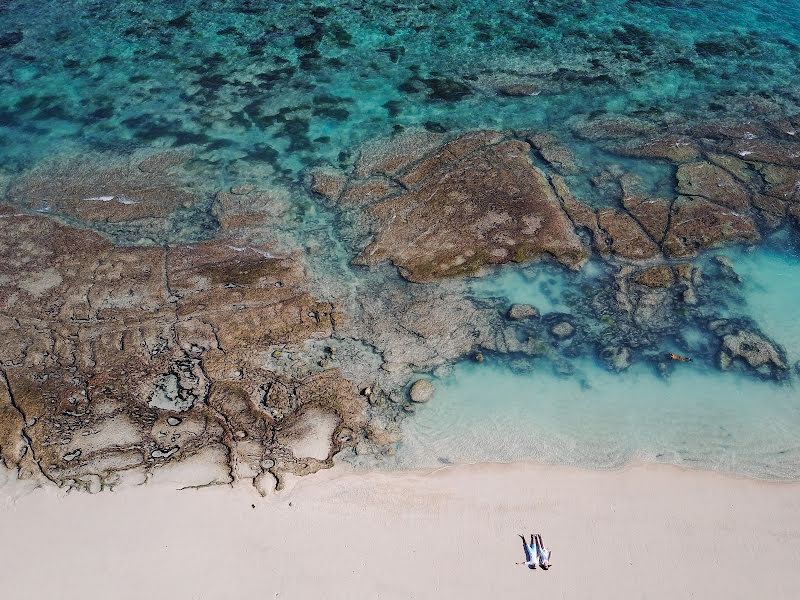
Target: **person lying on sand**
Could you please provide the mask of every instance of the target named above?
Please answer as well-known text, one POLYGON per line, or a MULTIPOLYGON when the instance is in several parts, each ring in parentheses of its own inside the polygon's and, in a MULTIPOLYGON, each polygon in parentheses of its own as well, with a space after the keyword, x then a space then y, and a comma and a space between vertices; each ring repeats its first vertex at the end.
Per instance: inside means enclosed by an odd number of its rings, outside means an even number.
POLYGON ((674 353, 670 353, 666 356, 672 360, 682 362, 690 362, 693 360, 689 357, 685 357, 674 353))
POLYGON ((535 569, 538 562, 538 554, 534 544, 534 538, 531 534, 531 545, 527 544, 524 535, 519 535, 522 540, 524 553, 526 558, 525 562, 516 562, 517 565, 525 564, 530 569, 535 569))
POLYGON ((544 546, 541 535, 536 533, 535 540, 533 535, 532 538, 532 542, 534 542, 537 558, 538 556, 538 562, 540 567, 545 570, 549 569, 551 565, 549 561, 551 553, 551 551, 544 546))

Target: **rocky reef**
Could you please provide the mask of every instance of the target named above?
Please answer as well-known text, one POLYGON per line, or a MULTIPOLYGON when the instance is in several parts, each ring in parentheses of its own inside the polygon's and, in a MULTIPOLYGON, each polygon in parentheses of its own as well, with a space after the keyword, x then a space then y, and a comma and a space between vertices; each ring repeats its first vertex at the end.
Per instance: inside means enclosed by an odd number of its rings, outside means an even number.
POLYGON ((308 177, 308 188, 334 211, 351 278, 320 274, 316 262, 326 250, 318 243, 287 243, 284 232, 293 192, 237 186, 208 198, 186 187, 174 172, 189 155, 184 151, 125 159, 98 169, 85 161, 43 165, 10 181, 0 214, 0 459, 20 476, 91 491, 162 479, 184 487, 250 481, 263 493, 289 475, 303 475, 331 465, 336 454, 391 453, 398 438, 398 420, 434 395, 434 386, 415 373, 442 374, 456 360, 493 353, 526 358, 544 357, 567 377, 573 357, 592 355, 617 372, 642 359, 667 376, 671 367, 663 352, 688 322, 712 339, 700 360, 717 369, 740 368, 756 376, 783 379, 791 372, 785 353, 751 321, 722 318, 714 312, 723 292, 716 281, 736 281, 735 264, 704 264, 702 251, 730 244, 756 244, 772 230, 800 219, 800 146, 791 139, 800 122, 716 124, 655 134, 646 126, 625 130, 625 123, 584 123, 580 132, 622 159, 657 161, 673 170, 673 194, 654 193, 639 174, 620 167, 593 183, 619 192, 615 203, 594 203, 574 190, 583 170, 579 159, 550 133, 529 131, 476 131, 453 136, 414 130, 366 145, 348 167, 318 167, 308 177), (474 296, 466 278, 487 275, 502 264, 544 261, 577 272, 591 259, 600 265, 600 275, 572 299, 569 312, 544 312, 534 306, 474 296), (202 234, 179 235, 182 211, 204 212, 210 227, 202 234))
POLYGON ((186 487, 247 479, 264 492, 288 473, 304 475, 330 465, 333 455, 371 431, 376 436, 383 430, 370 420, 366 399, 340 371, 305 361, 297 349, 310 339, 322 343, 331 338, 336 307, 309 294, 302 259, 224 232, 204 243, 171 247, 120 247, 94 232, 76 228, 5 205, 0 211, 0 273, 2 334, 0 400, 3 413, 0 452, 6 466, 17 469, 20 475, 92 491, 128 483, 162 478, 186 487))

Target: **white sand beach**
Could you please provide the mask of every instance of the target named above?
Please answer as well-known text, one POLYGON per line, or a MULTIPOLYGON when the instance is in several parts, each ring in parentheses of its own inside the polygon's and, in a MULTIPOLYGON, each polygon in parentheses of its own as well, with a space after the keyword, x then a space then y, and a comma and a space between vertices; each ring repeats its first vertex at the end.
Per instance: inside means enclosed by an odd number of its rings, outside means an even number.
POLYGON ((343 466, 295 482, 282 492, 263 499, 253 489, 220 487, 179 491, 162 484, 92 495, 43 489, 15 495, 21 484, 10 482, 0 489, 5 499, 0 512, 0 583, 3 599, 131 599, 135 598, 216 599, 255 596, 261 598, 389 599, 542 597, 547 598, 703 598, 751 598, 790 599, 800 597, 800 484, 770 483, 656 465, 637 465, 615 473, 525 464, 452 466, 431 472, 354 472, 343 466), (546 572, 514 565, 524 557, 518 533, 541 532, 552 553, 553 568, 546 572))

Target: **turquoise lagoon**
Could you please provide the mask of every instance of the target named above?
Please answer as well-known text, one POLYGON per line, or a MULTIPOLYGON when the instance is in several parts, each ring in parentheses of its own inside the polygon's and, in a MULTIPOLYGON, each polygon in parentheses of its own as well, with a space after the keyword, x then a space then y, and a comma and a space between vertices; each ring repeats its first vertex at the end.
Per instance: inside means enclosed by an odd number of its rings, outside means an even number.
MULTIPOLYGON (((672 193, 672 166, 612 156, 581 133, 588 119, 628 116, 689 123, 719 118, 800 113, 800 27, 800 1, 741 0, 507 0, 356 1, 190 0, 167 2, 76 0, 0 0, 0 184, 45 161, 84 156, 98 163, 134 152, 187 146, 194 149, 185 184, 208 198, 226 186, 247 184, 284 189, 294 206, 285 227, 298 244, 320 248, 311 265, 318 280, 335 280, 341 293, 353 293, 361 279, 383 277, 349 267, 353 240, 344 239, 334 213, 308 196, 302 185, 309 169, 320 164, 351 166, 360 143, 411 128, 453 133, 478 128, 537 129, 554 133, 572 150, 582 169, 568 181, 578 198, 597 206, 615 203, 615 191, 591 183, 605 169, 639 174, 650 194, 672 193)), ((458 461, 527 459, 608 468, 639 459, 679 463, 772 478, 800 478, 800 402, 795 375, 780 384, 739 373, 722 373, 709 358, 662 373, 642 360, 623 373, 611 373, 590 354, 569 358, 570 375, 549 360, 491 356, 482 364, 464 361, 437 382, 437 398, 406 420, 398 461, 406 466, 458 461)), ((792 365, 800 359, 800 322, 795 313, 800 290, 800 262, 789 237, 752 251, 729 250, 742 282, 715 306, 697 310, 749 317, 784 348, 792 365)), ((575 311, 588 291, 607 282, 605 267, 594 262, 578 275, 545 264, 507 268, 468 283, 470 295, 487 302, 530 302, 544 313, 575 311)), ((713 355, 701 329, 691 322, 665 342, 666 350, 713 355)), ((214 235, 215 222, 210 214, 182 213, 172 241, 214 235)))

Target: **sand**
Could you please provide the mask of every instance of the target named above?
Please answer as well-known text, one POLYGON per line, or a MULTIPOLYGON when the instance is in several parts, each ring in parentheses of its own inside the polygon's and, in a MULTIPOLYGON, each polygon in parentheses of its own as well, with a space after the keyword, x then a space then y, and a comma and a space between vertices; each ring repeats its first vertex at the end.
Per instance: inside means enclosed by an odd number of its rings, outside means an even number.
POLYGON ((420 598, 499 599, 520 597, 618 599, 800 598, 800 484, 769 483, 655 465, 631 467, 616 473, 523 464, 458 466, 423 472, 354 472, 342 467, 294 482, 284 491, 263 499, 251 488, 221 487, 176 491, 162 484, 91 495, 43 490, 22 494, 16 483, 0 487, 4 500, 0 513, 0 596, 7 599, 247 598, 398 599, 420 598), (524 557, 517 533, 541 532, 552 551, 553 568, 546 572, 514 565, 524 557))

